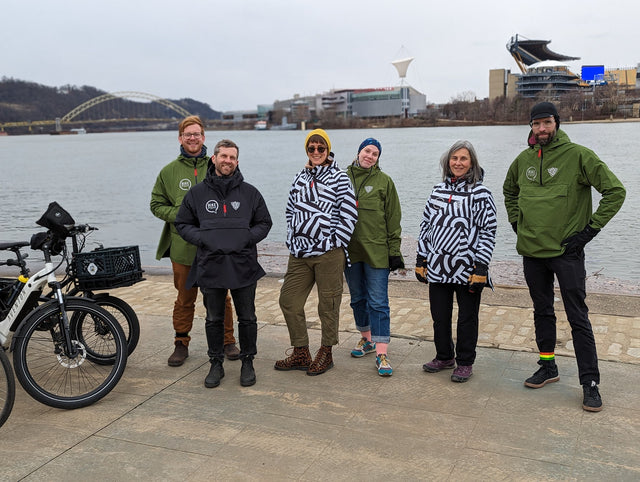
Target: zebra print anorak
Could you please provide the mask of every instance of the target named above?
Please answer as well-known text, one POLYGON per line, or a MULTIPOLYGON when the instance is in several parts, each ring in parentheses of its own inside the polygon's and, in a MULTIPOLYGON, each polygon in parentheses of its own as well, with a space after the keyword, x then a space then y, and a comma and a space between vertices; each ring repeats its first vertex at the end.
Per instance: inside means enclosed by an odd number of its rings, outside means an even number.
MULTIPOLYGON (((294 179, 289 194, 286 209, 287 231, 287 246, 293 256, 299 258, 318 256, 337 248, 342 248, 346 251, 357 221, 357 211, 354 193, 351 183, 345 171, 342 171, 333 161, 327 164, 313 167, 307 165, 294 179)), ((329 160, 334 156, 331 152, 329 160)))
POLYGON ((488 266, 491 260, 495 242, 497 223, 496 207, 491 192, 479 181, 472 186, 463 177, 456 180, 448 179, 435 186, 426 203, 416 252, 427 260, 428 281, 434 283, 445 283, 466 284, 476 262, 482 263, 488 266))

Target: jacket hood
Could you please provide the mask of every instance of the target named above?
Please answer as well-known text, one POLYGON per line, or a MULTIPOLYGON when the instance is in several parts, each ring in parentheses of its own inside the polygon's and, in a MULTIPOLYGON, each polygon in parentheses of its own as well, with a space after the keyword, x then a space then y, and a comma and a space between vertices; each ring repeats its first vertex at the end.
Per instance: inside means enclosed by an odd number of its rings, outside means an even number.
POLYGON ((339 169, 335 161, 333 152, 329 152, 328 156, 325 162, 318 166, 314 166, 310 164, 308 158, 304 168, 311 172, 318 172, 324 170, 324 169, 331 170, 339 169))
POLYGON ((180 157, 186 158, 188 159, 201 158, 206 156, 207 154, 207 149, 206 145, 203 145, 203 146, 200 153, 196 156, 192 156, 187 153, 184 149, 182 145, 180 145, 180 157))
MULTIPOLYGON (((462 183, 472 185, 472 182, 470 178, 470 171, 461 178, 455 178, 452 176, 447 176, 445 180, 446 184, 455 185, 462 183)), ((480 168, 481 174, 480 172, 480 177, 475 184, 478 185, 483 184, 485 172, 483 168, 480 168)))
POLYGON ((215 164, 210 163, 205 180, 204 182, 212 188, 224 195, 234 188, 240 185, 244 180, 243 175, 242 175, 238 166, 232 175, 228 176, 218 176, 215 172, 215 164))

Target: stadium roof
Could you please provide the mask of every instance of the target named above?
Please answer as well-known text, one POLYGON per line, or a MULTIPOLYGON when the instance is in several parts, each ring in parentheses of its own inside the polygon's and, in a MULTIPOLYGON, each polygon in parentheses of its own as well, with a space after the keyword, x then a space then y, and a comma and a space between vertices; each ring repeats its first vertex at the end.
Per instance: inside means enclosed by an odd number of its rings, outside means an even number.
POLYGON ((517 34, 512 37, 506 47, 523 71, 527 70, 525 66, 547 60, 560 61, 567 61, 578 60, 581 58, 555 53, 546 46, 552 41, 548 40, 537 40, 521 39, 517 34))

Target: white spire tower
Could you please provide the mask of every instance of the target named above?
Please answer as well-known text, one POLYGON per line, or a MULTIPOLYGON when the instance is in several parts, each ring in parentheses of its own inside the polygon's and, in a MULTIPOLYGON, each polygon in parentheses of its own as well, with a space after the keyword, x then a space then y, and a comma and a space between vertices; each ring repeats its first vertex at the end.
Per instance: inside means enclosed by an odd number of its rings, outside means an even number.
POLYGON ((409 65, 412 61, 414 57, 409 57, 407 58, 399 59, 391 62, 393 66, 397 69, 398 74, 400 78, 400 84, 404 86, 404 80, 406 77, 407 70, 409 65))
POLYGON ((402 94, 402 113, 405 118, 408 118, 409 104, 410 104, 408 92, 409 88, 404 87, 404 83, 409 65, 413 61, 413 57, 407 56, 406 49, 402 46, 399 53, 403 52, 405 56, 391 62, 396 69, 400 78, 400 87, 402 94))

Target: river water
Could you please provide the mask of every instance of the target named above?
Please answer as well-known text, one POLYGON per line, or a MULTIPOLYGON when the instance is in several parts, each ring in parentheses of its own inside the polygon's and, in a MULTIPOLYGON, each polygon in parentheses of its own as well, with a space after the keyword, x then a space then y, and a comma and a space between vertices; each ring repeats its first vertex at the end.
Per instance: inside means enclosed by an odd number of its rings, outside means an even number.
MULTIPOLYGON (((79 223, 88 223, 100 227, 90 241, 103 243, 105 247, 139 245, 143 266, 170 266, 169 260, 155 261, 155 251, 162 224, 149 210, 150 193, 159 170, 178 155, 177 132, 139 132, 55 136, 45 135, 0 137, 0 240, 27 240, 40 229, 34 224, 52 200, 58 201, 79 223)), ((345 168, 354 159, 359 142, 372 135, 381 141, 382 147, 381 166, 395 181, 403 208, 402 227, 409 264, 414 260, 409 247, 415 243, 426 198, 432 187, 440 180, 439 157, 455 140, 466 139, 474 144, 485 172, 485 184, 491 189, 498 207, 498 232, 494 261, 520 261, 515 249, 515 237, 506 219, 502 193, 502 183, 510 163, 526 145, 527 126, 483 126, 328 131, 339 167, 345 168)), ((640 232, 638 217, 640 206, 638 156, 640 149, 640 123, 599 123, 562 125, 571 139, 592 149, 606 162, 627 187, 627 198, 621 210, 598 236, 587 246, 587 271, 623 280, 640 281, 640 265, 637 248, 640 232)), ((286 232, 284 212, 290 182, 305 162, 304 143, 305 133, 298 131, 210 131, 206 137, 210 155, 217 141, 229 137, 240 146, 239 165, 246 181, 255 185, 263 194, 275 223, 263 247, 281 252, 286 232)), ((594 204, 600 197, 594 190, 594 204)))

